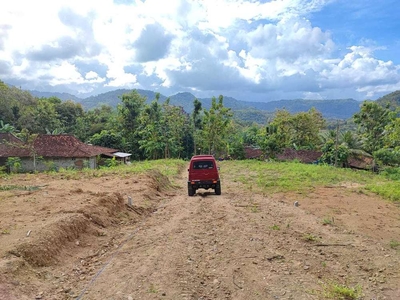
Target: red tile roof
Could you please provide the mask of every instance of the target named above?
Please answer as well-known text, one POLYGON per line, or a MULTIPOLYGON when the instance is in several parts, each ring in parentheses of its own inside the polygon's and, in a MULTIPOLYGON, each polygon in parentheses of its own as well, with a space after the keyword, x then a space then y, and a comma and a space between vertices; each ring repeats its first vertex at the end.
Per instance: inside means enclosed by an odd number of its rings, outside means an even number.
MULTIPOLYGON (((85 144, 75 137, 71 135, 66 135, 38 135, 33 144, 36 154, 36 155, 44 157, 62 157, 66 158, 81 157, 91 157, 106 153, 110 153, 117 152, 117 149, 113 149, 85 144)), ((0 157, 7 157, 11 156, 24 157, 31 156, 29 150, 24 148, 22 146, 12 146, 7 143, 2 143, 0 138, 0 157)), ((14 139, 15 144, 18 143, 14 139)), ((19 140, 20 143, 23 143, 19 140)))
POLYGON ((24 146, 23 142, 12 134, 10 133, 0 133, 0 157, 24 157, 29 156, 29 150, 24 146))

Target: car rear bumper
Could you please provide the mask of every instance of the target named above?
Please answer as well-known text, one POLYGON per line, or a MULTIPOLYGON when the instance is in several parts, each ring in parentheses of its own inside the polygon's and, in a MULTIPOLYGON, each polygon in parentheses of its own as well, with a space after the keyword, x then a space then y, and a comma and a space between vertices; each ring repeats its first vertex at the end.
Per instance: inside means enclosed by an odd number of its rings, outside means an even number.
POLYGON ((210 180, 202 181, 198 180, 194 180, 192 181, 188 181, 188 186, 190 186, 194 189, 198 189, 200 188, 207 189, 211 189, 209 188, 215 189, 220 183, 220 181, 218 180, 210 180))

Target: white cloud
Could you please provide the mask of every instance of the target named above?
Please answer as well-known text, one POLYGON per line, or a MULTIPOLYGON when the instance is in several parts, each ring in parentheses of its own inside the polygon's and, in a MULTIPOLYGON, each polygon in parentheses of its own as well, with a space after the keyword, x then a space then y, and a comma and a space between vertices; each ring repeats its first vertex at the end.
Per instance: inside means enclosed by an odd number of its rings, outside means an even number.
POLYGON ((274 95, 295 95, 309 97, 324 97, 339 89, 354 90, 352 96, 380 93, 399 87, 400 69, 394 62, 374 57, 376 48, 353 45, 344 53, 340 53, 333 34, 328 30, 313 25, 307 18, 330 4, 334 5, 336 0, 275 0, 267 1, 245 0, 137 0, 128 5, 117 5, 111 0, 96 1, 92 0, 36 0, 15 0, 4 3, 0 12, 0 63, 2 80, 23 83, 25 88, 50 85, 85 91, 100 92, 104 89, 114 87, 154 89, 160 87, 169 88, 172 93, 180 91, 198 91, 211 94, 217 91, 230 95, 249 93, 275 93, 274 95))

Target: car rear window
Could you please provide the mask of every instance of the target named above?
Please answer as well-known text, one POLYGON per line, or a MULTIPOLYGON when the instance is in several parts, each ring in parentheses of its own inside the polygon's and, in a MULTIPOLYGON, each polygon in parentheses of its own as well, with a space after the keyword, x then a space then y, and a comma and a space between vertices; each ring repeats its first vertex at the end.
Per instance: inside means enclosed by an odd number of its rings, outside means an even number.
POLYGON ((193 169, 213 169, 214 165, 212 161, 197 161, 193 162, 193 169))

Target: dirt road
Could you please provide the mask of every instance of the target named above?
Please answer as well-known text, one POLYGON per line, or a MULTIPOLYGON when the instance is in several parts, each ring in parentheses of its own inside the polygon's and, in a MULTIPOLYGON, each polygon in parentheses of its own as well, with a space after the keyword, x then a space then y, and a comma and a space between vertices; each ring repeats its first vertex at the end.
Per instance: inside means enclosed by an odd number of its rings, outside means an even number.
POLYGON ((268 196, 254 193, 245 189, 228 174, 223 174, 221 197, 201 189, 194 197, 187 196, 185 171, 180 176, 174 179, 175 189, 167 188, 168 183, 153 175, 124 179, 111 177, 86 180, 50 181, 44 177, 25 179, 25 184, 48 182, 40 191, 10 195, 1 201, 2 228, 12 228, 12 219, 17 224, 19 219, 31 222, 28 226, 17 226, 9 233, 1 235, 2 251, 0 294, 2 299, 223 299, 340 299, 334 287, 353 288, 358 291, 360 299, 400 299, 400 252, 389 247, 389 241, 396 238, 400 240, 400 227, 399 208, 373 196, 351 192, 351 186, 316 190, 312 197, 299 198, 294 195, 280 195, 268 196), (35 196, 42 198, 37 208, 37 216, 29 218, 29 212, 23 208, 24 203, 35 196), (76 233, 65 238, 49 239, 58 232, 60 224, 76 233), (128 208, 125 204, 127 195, 133 195, 133 208, 128 208), (40 228, 51 228, 46 234, 41 233, 36 239, 32 236, 40 228), (365 207, 376 209, 377 220, 371 217, 365 207), (50 244, 56 244, 60 247, 52 248, 50 244), (329 214, 330 220, 322 219, 329 214), (33 232, 27 237, 28 229, 33 232), (50 255, 39 255, 44 252, 50 255))

